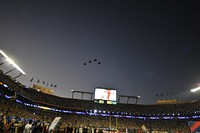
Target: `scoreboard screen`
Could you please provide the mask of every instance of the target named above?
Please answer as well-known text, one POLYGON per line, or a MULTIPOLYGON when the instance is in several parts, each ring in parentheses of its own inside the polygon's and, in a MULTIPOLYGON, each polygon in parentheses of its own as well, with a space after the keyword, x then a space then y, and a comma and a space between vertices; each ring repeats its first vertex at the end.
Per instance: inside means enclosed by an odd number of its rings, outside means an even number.
POLYGON ((116 104, 117 98, 117 90, 113 89, 103 88, 95 88, 95 92, 94 99, 96 102, 99 101, 99 103, 104 103, 104 101, 108 103, 106 104, 116 104))

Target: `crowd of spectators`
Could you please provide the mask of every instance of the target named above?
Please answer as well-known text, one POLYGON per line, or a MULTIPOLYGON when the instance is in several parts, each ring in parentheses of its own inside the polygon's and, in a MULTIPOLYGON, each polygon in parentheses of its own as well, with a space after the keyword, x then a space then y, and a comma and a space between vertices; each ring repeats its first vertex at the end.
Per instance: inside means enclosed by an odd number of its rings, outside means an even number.
POLYGON ((131 119, 129 118, 109 116, 93 115, 91 116, 87 114, 84 115, 72 113, 73 114, 55 112, 36 108, 30 107, 25 106, 15 102, 13 99, 7 99, 1 96, 0 99, 0 106, 1 104, 0 111, 1 119, 4 124, 0 128, 1 132, 4 127, 4 132, 18 133, 22 133, 25 129, 26 124, 32 121, 32 132, 46 132, 49 126, 55 117, 62 117, 61 124, 59 132, 76 133, 84 133, 79 130, 80 128, 87 129, 87 133, 93 133, 100 129, 118 129, 119 132, 126 132, 127 128, 131 132, 136 132, 137 130, 141 130, 142 125, 145 125, 148 130, 163 132, 169 132, 174 133, 177 131, 188 133, 189 131, 187 120, 147 120, 131 119))
POLYGON ((52 122, 55 117, 62 117, 59 132, 76 133, 92 133, 103 130, 112 130, 116 129, 120 132, 136 132, 140 130, 143 124, 149 131, 154 132, 158 131, 161 132, 172 132, 170 133, 180 132, 189 133, 188 120, 195 120, 191 117, 190 119, 178 119, 178 116, 186 116, 199 115, 198 112, 200 109, 200 101, 191 102, 185 103, 169 104, 165 105, 146 105, 124 104, 120 103, 116 105, 110 105, 94 103, 93 101, 89 100, 83 100, 64 98, 59 97, 52 95, 46 94, 38 91, 31 88, 26 87, 15 81, 9 77, 1 73, 0 76, 0 82, 5 84, 9 86, 7 90, 4 86, 0 85, 0 132, 10 132, 8 133, 17 132, 26 132, 25 128, 28 123, 32 126, 31 128, 32 132, 47 132, 48 128, 52 122), (39 108, 35 108, 31 106, 26 106, 17 102, 16 103, 16 99, 19 99, 28 103, 49 107, 53 107, 59 109, 65 109, 75 111, 82 111, 99 110, 104 111, 111 114, 107 116, 100 115, 101 113, 94 115, 87 113, 83 114, 58 112, 43 109, 39 108), (140 118, 116 117, 115 115, 119 113, 120 114, 136 116, 144 116, 144 118, 140 118), (173 116, 173 119, 164 119, 163 116, 173 116), (159 119, 148 119, 152 116, 159 116, 159 119), (11 98, 5 98, 8 94, 11 98), (110 112, 116 112, 113 114, 110 112))

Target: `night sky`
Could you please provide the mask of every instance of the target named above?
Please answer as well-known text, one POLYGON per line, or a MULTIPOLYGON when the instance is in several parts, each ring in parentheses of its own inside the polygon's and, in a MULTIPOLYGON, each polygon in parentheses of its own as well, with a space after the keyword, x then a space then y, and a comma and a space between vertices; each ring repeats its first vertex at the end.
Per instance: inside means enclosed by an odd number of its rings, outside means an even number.
MULTIPOLYGON (((17 79, 24 84, 30 86, 30 79, 34 77, 32 84, 37 84, 37 79, 41 80, 37 85, 44 85, 41 81, 45 81, 45 85, 55 84, 58 86, 53 89, 56 95, 63 97, 71 98, 71 94, 70 90, 86 91, 93 92, 95 87, 100 87, 113 88, 118 90, 118 94, 123 95, 135 96, 140 95, 139 104, 154 104, 157 98, 162 99, 177 99, 183 101, 199 99, 200 91, 195 94, 190 92, 190 89, 200 86, 200 2, 192 0, 107 0, 73 0, 69 1, 59 0, 41 0, 7 1, 0 1, 0 48, 20 66, 27 74, 17 79), (97 59, 96 63, 93 59, 97 59), (100 60, 101 64, 97 64, 100 60), (91 63, 87 62, 91 60, 91 63)), ((13 68, 7 64, 3 64, 0 68, 5 72, 13 68)), ((8 74, 14 77, 20 73, 15 71, 8 74)), ((81 97, 77 93, 75 97, 81 97)))

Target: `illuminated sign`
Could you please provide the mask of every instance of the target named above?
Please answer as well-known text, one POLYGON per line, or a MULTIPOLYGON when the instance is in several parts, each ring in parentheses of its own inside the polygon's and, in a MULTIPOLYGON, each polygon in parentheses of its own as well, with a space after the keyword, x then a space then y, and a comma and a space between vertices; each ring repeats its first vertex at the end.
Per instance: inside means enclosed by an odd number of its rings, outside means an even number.
POLYGON ((95 88, 95 95, 94 99, 97 100, 101 100, 112 101, 116 101, 117 99, 117 90, 113 89, 101 88, 95 88))

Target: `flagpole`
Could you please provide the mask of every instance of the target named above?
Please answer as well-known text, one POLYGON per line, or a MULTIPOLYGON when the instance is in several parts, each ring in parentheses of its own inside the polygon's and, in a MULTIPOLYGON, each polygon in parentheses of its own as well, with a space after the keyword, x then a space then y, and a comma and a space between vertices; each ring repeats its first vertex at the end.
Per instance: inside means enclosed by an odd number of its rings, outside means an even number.
POLYGON ((116 131, 118 128, 118 121, 116 116, 116 131))
POLYGON ((111 117, 110 115, 110 119, 109 126, 111 130, 111 124, 112 126, 111 121, 111 117))

